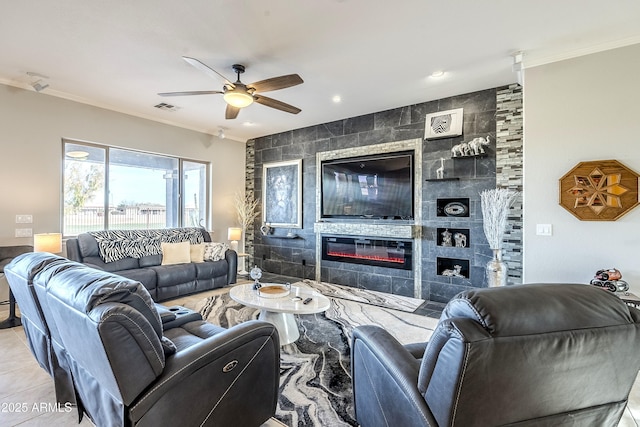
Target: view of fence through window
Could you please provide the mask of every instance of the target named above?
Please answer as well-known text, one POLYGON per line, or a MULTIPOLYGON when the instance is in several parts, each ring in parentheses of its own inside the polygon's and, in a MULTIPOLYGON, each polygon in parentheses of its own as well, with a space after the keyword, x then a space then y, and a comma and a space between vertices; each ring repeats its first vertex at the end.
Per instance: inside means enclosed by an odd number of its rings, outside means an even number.
POLYGON ((107 229, 148 229, 184 226, 208 225, 208 167, 206 163, 115 148, 64 141, 64 217, 63 232, 66 237, 88 231, 107 229))

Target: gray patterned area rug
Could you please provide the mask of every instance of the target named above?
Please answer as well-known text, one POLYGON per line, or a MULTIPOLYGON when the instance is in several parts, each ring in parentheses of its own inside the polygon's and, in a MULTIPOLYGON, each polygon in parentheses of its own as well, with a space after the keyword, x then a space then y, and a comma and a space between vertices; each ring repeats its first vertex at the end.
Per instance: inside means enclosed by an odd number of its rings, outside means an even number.
MULTIPOLYGON (((356 426, 353 408, 352 387, 350 373, 350 341, 353 328, 359 325, 370 324, 383 325, 403 344, 428 340, 437 323, 437 319, 382 306, 384 301, 377 300, 376 306, 343 298, 330 297, 331 307, 325 313, 295 316, 301 333, 299 341, 281 347, 281 373, 279 401, 275 418, 288 426, 316 426, 321 427, 356 426)), ((234 301, 225 292, 199 301, 193 309, 198 310, 207 321, 225 327, 230 327, 241 322, 258 318, 259 310, 246 307, 234 301)))

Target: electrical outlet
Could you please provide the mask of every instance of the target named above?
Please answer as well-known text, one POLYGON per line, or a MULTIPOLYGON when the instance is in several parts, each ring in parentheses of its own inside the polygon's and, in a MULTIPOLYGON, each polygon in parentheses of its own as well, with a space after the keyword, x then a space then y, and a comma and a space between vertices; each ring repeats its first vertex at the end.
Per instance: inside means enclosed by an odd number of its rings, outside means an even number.
POLYGON ((15 237, 32 237, 33 233, 31 228, 16 228, 15 231, 15 237))
POLYGON ((15 216, 15 223, 33 223, 33 216, 28 214, 20 214, 15 216))

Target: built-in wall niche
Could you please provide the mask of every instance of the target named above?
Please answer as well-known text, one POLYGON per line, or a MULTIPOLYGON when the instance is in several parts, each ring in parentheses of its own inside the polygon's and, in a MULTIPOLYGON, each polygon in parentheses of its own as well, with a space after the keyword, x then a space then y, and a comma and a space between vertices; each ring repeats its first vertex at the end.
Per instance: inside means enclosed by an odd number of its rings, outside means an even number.
POLYGON ((470 246, 470 229, 454 228, 437 228, 437 242, 438 246, 446 247, 450 247, 467 248, 470 246))
POLYGON ((442 217, 469 217, 469 198, 439 198, 436 203, 437 209, 437 216, 442 217))
POLYGON ((437 257, 437 274, 441 276, 464 278, 469 278, 469 260, 454 258, 437 257))

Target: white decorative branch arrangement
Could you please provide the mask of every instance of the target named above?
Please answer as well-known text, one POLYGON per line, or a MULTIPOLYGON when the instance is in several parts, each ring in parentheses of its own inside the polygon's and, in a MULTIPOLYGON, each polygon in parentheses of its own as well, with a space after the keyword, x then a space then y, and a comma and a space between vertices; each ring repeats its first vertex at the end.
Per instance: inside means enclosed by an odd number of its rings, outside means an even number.
POLYGON ((516 191, 507 189, 495 188, 497 189, 485 190, 481 192, 481 205, 483 217, 483 228, 488 242, 491 249, 502 249, 502 242, 506 228, 508 212, 511 205, 520 193, 516 191))
POLYGON ((260 205, 259 199, 254 199, 252 194, 237 192, 234 195, 233 203, 236 211, 238 223, 244 232, 258 217, 260 213, 258 209, 260 205))

